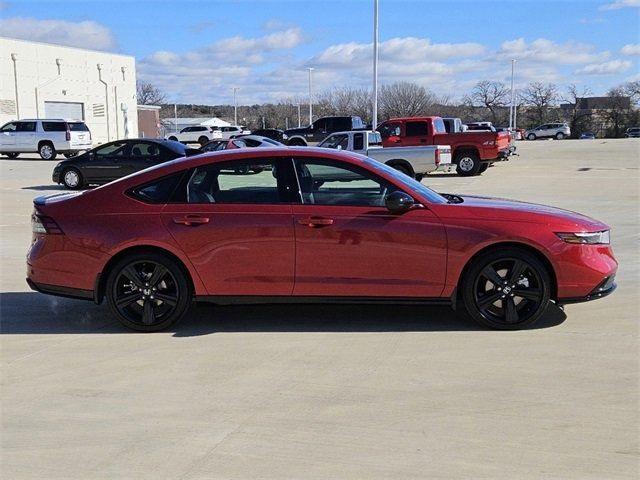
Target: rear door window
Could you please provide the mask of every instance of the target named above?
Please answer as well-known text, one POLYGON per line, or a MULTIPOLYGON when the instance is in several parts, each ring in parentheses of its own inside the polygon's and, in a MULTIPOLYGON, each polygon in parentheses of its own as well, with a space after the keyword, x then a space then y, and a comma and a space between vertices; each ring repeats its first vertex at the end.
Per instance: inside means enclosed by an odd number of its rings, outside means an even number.
POLYGON ((421 121, 419 122, 414 121, 406 122, 406 137, 419 136, 424 136, 428 135, 428 126, 427 122, 421 121))
POLYGON ((355 133, 353 139, 353 148, 355 151, 359 151, 364 149, 364 133, 355 133))
POLYGON ((67 128, 67 123, 65 122, 42 122, 42 126, 44 131, 51 132, 66 132, 67 128))

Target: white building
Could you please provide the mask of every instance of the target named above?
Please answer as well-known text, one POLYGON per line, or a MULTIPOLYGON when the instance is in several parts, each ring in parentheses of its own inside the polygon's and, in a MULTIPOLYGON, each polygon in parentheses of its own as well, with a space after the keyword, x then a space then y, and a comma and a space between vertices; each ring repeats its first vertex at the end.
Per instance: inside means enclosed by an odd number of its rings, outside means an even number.
POLYGON ((24 118, 59 118, 84 120, 91 131, 94 144, 101 143, 117 139, 138 136, 138 124, 136 102, 136 82, 135 59, 130 56, 0 37, 0 125, 13 120, 24 118))

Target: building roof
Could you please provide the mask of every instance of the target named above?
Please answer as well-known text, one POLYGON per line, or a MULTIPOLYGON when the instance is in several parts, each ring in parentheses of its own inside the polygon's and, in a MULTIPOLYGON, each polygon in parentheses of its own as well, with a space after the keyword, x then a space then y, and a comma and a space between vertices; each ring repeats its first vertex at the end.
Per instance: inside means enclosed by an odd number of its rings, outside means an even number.
POLYGON ((220 126, 229 126, 232 124, 216 117, 178 117, 177 119, 173 117, 162 118, 162 122, 173 125, 176 124, 185 126, 188 125, 220 126))

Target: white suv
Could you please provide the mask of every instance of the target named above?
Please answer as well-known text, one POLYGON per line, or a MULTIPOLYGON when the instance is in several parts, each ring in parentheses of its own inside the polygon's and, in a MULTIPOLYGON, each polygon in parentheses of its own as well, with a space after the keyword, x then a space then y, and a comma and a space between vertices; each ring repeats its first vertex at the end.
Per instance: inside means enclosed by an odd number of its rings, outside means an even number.
POLYGON ((525 138, 529 140, 535 140, 538 138, 553 138, 560 140, 570 137, 571 133, 570 128, 567 123, 552 123, 539 126, 533 129, 527 130, 525 133, 525 138))
POLYGON ((43 160, 54 160, 58 152, 68 157, 72 157, 81 151, 91 149, 92 145, 91 133, 85 123, 81 121, 68 121, 60 119, 25 119, 7 123, 0 128, 0 153, 10 158, 15 158, 21 153, 39 153, 43 160))
POLYGON ((197 143, 202 146, 214 138, 212 131, 210 127, 197 125, 199 126, 192 126, 183 128, 179 133, 173 133, 166 136, 168 140, 178 141, 186 144, 193 143, 197 143))
POLYGON ((217 140, 228 140, 236 136, 241 135, 246 135, 252 132, 243 126, 224 126, 222 127, 214 127, 213 134, 213 138, 217 140))

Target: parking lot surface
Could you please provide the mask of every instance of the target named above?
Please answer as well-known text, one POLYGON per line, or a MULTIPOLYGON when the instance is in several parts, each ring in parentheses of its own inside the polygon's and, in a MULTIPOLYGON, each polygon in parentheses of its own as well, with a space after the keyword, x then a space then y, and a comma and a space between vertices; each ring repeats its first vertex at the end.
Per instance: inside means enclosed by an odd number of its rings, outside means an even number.
POLYGON ((619 140, 518 142, 520 156, 491 168, 481 177, 462 178, 451 174, 430 174, 423 182, 441 192, 507 197, 572 209, 605 221, 612 226, 612 242, 620 265, 617 291, 605 300, 551 309, 535 329, 512 332, 483 330, 455 316, 448 308, 308 305, 300 306, 199 306, 171 331, 155 334, 132 334, 110 317, 106 306, 31 293, 25 282, 25 256, 31 236, 29 216, 33 197, 58 191, 51 183, 52 163, 32 157, 0 160, 1 244, 0 284, 2 384, 1 389, 1 474, 3 478, 154 478, 288 478, 429 479, 472 478, 544 478, 607 479, 637 478, 639 473, 638 420, 639 365, 638 348, 639 297, 640 139, 619 140))

